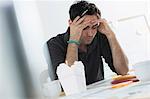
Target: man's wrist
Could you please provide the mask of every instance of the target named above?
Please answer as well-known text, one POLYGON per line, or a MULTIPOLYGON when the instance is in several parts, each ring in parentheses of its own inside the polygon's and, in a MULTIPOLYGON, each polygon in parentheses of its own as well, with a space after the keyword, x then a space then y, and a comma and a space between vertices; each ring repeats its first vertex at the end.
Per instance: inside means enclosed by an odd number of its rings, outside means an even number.
POLYGON ((71 40, 67 41, 68 44, 75 44, 79 46, 80 44, 81 43, 77 40, 73 40, 69 39, 71 40))
POLYGON ((73 36, 75 37, 70 37, 69 40, 73 40, 80 41, 80 39, 81 38, 77 37, 73 36))
POLYGON ((115 38, 115 36, 114 32, 109 32, 111 33, 107 33, 106 37, 109 39, 111 39, 115 38))

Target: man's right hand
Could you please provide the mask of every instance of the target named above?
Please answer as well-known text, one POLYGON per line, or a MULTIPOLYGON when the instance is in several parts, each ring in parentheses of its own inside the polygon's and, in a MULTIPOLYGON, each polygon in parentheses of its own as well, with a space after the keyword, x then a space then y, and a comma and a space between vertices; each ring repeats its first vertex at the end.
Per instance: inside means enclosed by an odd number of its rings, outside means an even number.
POLYGON ((75 40, 80 41, 80 39, 83 29, 90 25, 90 21, 84 21, 84 20, 86 16, 83 16, 81 19, 80 16, 77 16, 70 25, 70 40, 75 40))

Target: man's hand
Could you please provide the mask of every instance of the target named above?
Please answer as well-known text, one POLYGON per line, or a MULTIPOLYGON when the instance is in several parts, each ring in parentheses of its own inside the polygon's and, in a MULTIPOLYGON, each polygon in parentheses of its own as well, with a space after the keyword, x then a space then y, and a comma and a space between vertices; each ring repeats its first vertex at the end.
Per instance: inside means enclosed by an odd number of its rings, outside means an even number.
POLYGON ((115 35, 109 26, 106 19, 102 18, 101 17, 98 13, 97 15, 99 19, 98 20, 99 25, 98 30, 98 31, 104 34, 108 37, 110 37, 115 35))
POLYGON ((70 25, 70 40, 75 40, 79 41, 82 33, 83 29, 89 25, 90 25, 90 21, 84 21, 84 20, 86 16, 85 16, 81 18, 79 17, 81 16, 77 16, 70 25))
POLYGON ((99 19, 98 21, 100 25, 99 24, 98 31, 104 34, 108 37, 114 36, 114 33, 109 26, 107 22, 107 20, 103 19, 99 19))

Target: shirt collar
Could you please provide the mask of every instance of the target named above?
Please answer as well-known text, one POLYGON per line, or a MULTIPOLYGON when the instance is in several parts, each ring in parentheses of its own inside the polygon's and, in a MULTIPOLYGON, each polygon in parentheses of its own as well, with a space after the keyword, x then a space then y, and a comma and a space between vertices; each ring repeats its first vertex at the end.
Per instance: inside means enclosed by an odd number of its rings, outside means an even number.
POLYGON ((87 46, 87 53, 91 53, 96 47, 96 46, 98 43, 97 38, 97 34, 96 34, 92 42, 90 42, 92 43, 87 46))

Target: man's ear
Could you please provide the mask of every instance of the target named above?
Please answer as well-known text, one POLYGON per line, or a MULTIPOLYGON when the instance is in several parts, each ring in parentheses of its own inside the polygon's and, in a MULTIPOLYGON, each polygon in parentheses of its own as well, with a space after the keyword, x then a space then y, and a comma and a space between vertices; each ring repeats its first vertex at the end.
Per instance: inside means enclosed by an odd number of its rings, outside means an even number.
POLYGON ((70 18, 68 21, 69 27, 72 23, 72 20, 70 18))

